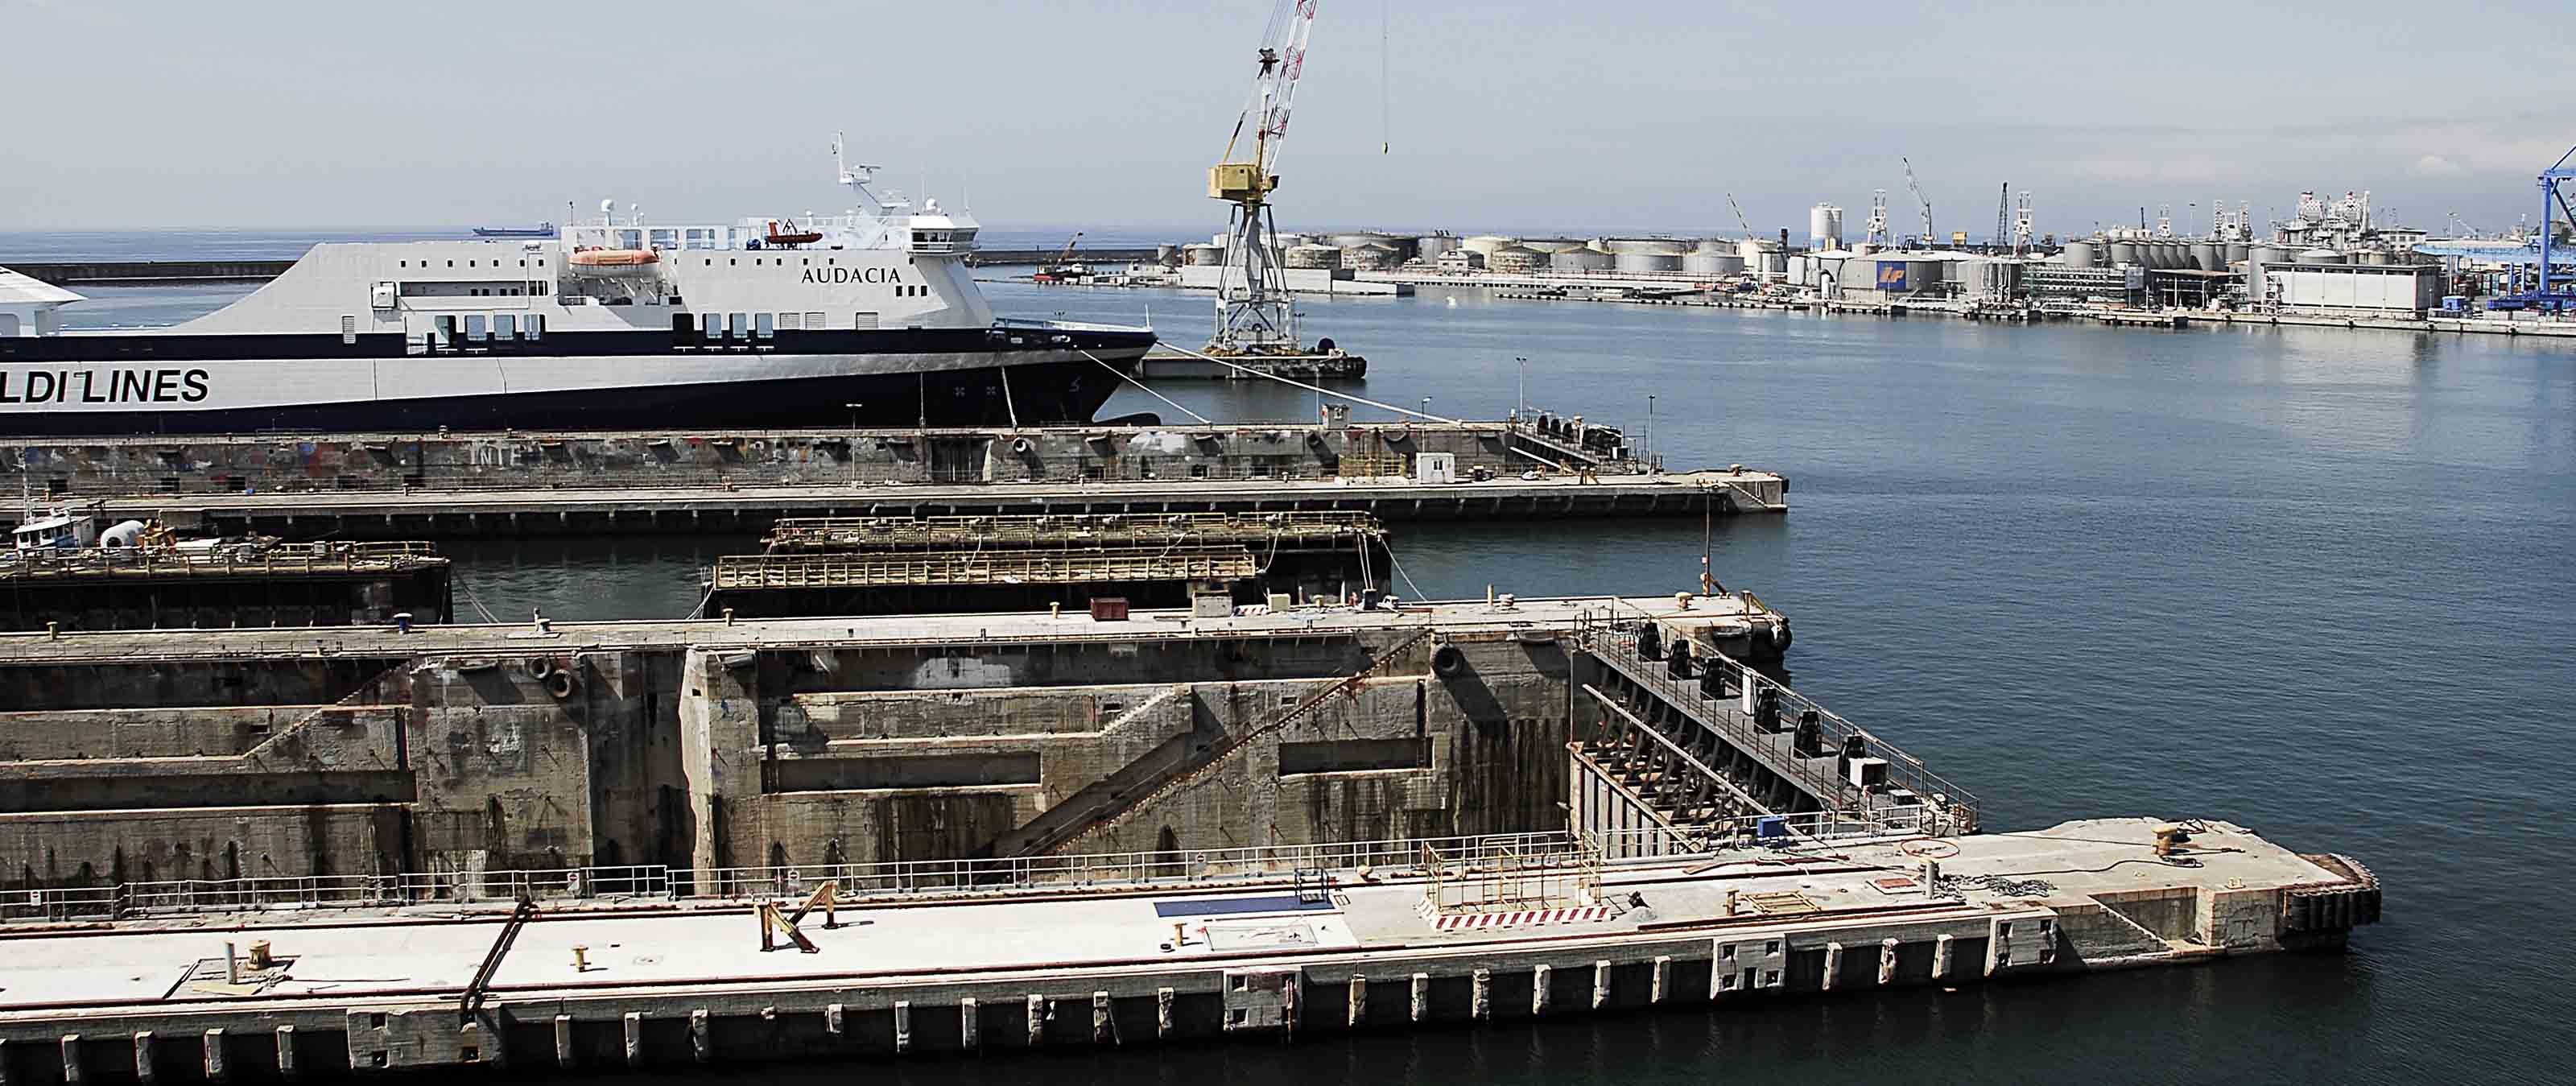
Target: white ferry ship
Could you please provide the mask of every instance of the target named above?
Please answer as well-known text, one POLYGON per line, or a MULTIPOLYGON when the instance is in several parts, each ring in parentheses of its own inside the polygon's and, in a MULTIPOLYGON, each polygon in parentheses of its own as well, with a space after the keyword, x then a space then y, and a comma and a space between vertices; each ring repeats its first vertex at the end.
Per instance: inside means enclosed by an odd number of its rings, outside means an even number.
POLYGON ((319 244, 277 279, 220 311, 163 330, 63 333, 58 308, 81 297, 0 268, 0 434, 41 435, 325 430, 821 426, 994 426, 1089 421, 1155 340, 1149 328, 996 318, 965 267, 979 227, 970 215, 871 191, 872 166, 841 163, 840 177, 859 205, 842 215, 746 219, 729 226, 654 226, 603 201, 600 219, 540 240, 319 244))

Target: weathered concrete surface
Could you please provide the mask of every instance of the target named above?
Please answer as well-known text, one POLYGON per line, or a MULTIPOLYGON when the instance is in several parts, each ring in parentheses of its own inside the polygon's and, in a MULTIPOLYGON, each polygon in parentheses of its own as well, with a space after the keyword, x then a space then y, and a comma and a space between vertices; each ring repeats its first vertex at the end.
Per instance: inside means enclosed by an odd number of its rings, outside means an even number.
MULTIPOLYGON (((40 818, 43 831, 0 836, 0 890, 104 886, 141 855, 161 870, 202 871, 208 854, 260 853, 244 874, 281 876, 399 870, 447 874, 645 865, 691 868, 816 866, 1063 850, 1172 850, 1546 829, 1562 823, 1573 660, 1562 642, 1587 616, 1675 605, 1661 599, 1529 601, 1507 611, 1476 602, 1377 612, 1335 607, 1217 618, 1139 611, 1123 622, 1045 613, 505 627, 243 631, 0 635, 0 692, 21 708, 0 716, 0 812, 40 818), (361 809, 392 822, 371 839, 299 829, 308 809, 361 809), (228 823, 185 812, 240 810, 228 823)), ((1779 621, 1745 597, 1695 602, 1688 619, 1709 626, 1779 621)))
POLYGON ((1196 880, 850 902, 803 922, 815 953, 763 953, 748 911, 646 901, 557 902, 511 939, 474 1014, 457 1013, 468 981, 503 929, 499 916, 326 911, 283 922, 269 914, 205 930, 203 920, 123 922, 101 929, 10 937, 11 985, 0 993, 0 1035, 22 1081, 118 1079, 155 1061, 180 1078, 212 1065, 259 1080, 279 1072, 277 1038, 301 1075, 507 1063, 515 1072, 1036 1047, 1134 1046, 1154 1040, 1231 1035, 1273 1046, 1290 1036, 1463 1019, 1517 1019, 1669 1005, 1720 1005, 1938 984, 1950 987, 2093 967, 2180 963, 2227 955, 2343 946, 2354 927, 2377 919, 2379 886, 2363 867, 2339 856, 2302 856, 2223 821, 2203 824, 2174 864, 2156 855, 2154 818, 2077 821, 2034 832, 1929 842, 1919 838, 1840 839, 1611 865, 1568 900, 1573 916, 1482 926, 1447 925, 1423 904, 1440 893, 1422 871, 1395 865, 1334 871, 1327 899, 1303 908, 1280 880, 1196 880), (2101 925, 2104 897, 2146 893, 2187 903, 2188 926, 2167 937, 2101 925), (286 962, 223 986, 223 940, 267 942, 286 962), (1166 907, 1260 896, 1268 905, 1229 915, 1164 916, 1166 907), (1927 844, 1941 846, 1944 878, 1915 882, 1927 844))

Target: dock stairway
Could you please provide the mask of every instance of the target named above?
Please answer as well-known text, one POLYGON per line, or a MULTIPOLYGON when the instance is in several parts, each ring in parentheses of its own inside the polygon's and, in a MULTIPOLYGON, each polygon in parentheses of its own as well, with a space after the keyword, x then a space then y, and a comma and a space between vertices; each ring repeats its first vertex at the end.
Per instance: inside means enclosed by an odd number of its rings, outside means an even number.
POLYGON ((1129 816, 1202 779, 1255 742, 1298 722, 1337 696, 1351 693, 1362 683, 1381 674, 1430 638, 1432 630, 1420 629, 1374 656, 1366 666, 1318 689, 1260 724, 1198 754, 1183 766, 1175 768, 1163 783, 1149 790, 1133 791, 1112 806, 1094 809, 1090 816, 1061 834, 1023 844, 1017 855, 1065 854, 1087 840, 1115 827, 1129 816))

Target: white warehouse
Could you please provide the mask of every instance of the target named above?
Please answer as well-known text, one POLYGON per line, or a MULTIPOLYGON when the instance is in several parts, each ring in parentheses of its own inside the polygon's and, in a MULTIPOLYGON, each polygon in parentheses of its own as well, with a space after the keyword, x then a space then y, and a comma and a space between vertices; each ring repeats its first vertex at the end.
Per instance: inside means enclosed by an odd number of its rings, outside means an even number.
POLYGON ((2418 319, 2441 303, 2442 287, 2440 268, 2435 265, 2385 265, 2299 262, 2285 263, 2248 262, 2248 295, 2259 305, 2278 312, 2418 319))

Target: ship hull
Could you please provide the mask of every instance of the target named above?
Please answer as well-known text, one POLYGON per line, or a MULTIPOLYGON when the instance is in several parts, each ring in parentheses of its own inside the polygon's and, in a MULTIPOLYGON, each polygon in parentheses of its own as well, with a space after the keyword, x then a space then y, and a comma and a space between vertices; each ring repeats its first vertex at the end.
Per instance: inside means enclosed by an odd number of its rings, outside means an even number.
MULTIPOLYGON (((148 364, 69 358, 0 357, 0 435, 40 436, 451 429, 605 430, 681 424, 709 427, 1004 426, 1090 421, 1153 342, 1151 332, 1093 330, 1054 332, 1012 330, 1026 346, 976 330, 969 334, 896 333, 883 352, 821 352, 798 348, 840 344, 782 332, 768 345, 600 353, 598 341, 563 335, 547 342, 381 357, 357 354, 373 337, 305 344, 285 358, 189 358, 165 345, 148 364)), ((123 337, 79 337, 49 341, 56 346, 93 345, 123 337)))

